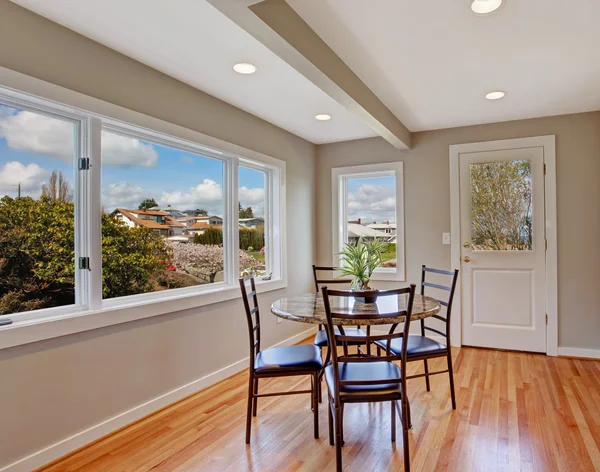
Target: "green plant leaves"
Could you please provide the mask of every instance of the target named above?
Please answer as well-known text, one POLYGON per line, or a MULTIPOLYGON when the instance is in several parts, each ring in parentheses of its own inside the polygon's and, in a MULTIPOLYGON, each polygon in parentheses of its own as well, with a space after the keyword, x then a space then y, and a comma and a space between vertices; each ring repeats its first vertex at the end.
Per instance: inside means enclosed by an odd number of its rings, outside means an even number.
POLYGON ((342 250, 338 255, 340 256, 340 265, 338 269, 343 276, 352 276, 351 288, 355 289, 361 289, 368 288, 368 284, 374 271, 382 263, 382 255, 385 250, 386 244, 376 239, 372 240, 364 240, 360 238, 356 245, 349 243, 345 244, 342 250))

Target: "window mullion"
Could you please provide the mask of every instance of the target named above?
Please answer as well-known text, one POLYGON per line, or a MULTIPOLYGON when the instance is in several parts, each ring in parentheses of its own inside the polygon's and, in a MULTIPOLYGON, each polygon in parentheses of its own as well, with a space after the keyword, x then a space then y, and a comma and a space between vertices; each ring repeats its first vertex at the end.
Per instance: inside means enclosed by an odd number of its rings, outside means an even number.
POLYGON ((88 271, 89 285, 89 305, 91 309, 99 309, 102 305, 102 208, 101 185, 102 157, 101 148, 102 123, 100 119, 93 117, 89 120, 88 131, 88 155, 90 159, 90 169, 86 172, 88 184, 86 197, 88 207, 85 231, 87 237, 87 255, 90 259, 90 267, 88 271))
POLYGON ((239 204, 238 178, 239 164, 238 159, 228 159, 224 165, 225 169, 224 182, 224 224, 223 247, 224 267, 225 275, 224 279, 227 284, 235 284, 240 272, 239 267, 239 204))

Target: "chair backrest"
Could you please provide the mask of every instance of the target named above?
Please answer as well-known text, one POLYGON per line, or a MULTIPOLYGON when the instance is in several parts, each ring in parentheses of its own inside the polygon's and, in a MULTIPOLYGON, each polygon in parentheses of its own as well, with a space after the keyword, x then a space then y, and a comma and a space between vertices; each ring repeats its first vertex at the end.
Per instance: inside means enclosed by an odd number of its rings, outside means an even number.
POLYGON ((395 297, 398 301, 397 305, 400 309, 384 313, 366 314, 356 315, 346 312, 338 312, 332 309, 330 297, 337 297, 351 299, 356 297, 373 296, 373 292, 355 292, 330 290, 326 287, 322 288, 323 298, 327 319, 327 325, 328 341, 330 346, 342 345, 344 353, 340 356, 335 348, 331 350, 334 375, 335 394, 337 399, 341 386, 352 385, 405 384, 407 342, 402 342, 402 352, 398 355, 392 353, 390 349, 392 340, 402 338, 406 339, 409 333, 415 290, 416 286, 411 283, 410 287, 393 290, 379 291, 377 295, 378 299, 385 297, 395 297), (395 379, 347 380, 343 381, 339 379, 339 363, 376 362, 383 362, 386 361, 401 361, 402 378, 395 379), (405 316, 404 326, 402 332, 395 333, 395 329, 398 323, 394 324, 388 334, 381 334, 361 336, 349 336, 344 333, 343 326, 338 325, 339 333, 335 329, 333 320, 367 320, 377 318, 387 318, 405 316), (360 356, 350 356, 348 352, 348 342, 355 342, 360 341, 366 344, 383 340, 386 344, 384 355, 360 356))
POLYGON ((444 270, 427 267, 422 265, 421 295, 425 295, 425 288, 427 287, 448 292, 448 296, 445 300, 434 296, 442 306, 446 307, 446 317, 436 314, 429 318, 437 319, 445 323, 445 333, 432 327, 426 325, 425 319, 421 319, 421 334, 425 337, 425 331, 430 331, 446 338, 446 345, 450 346, 450 322, 452 305, 459 271, 457 268, 453 271, 444 270), (442 285, 426 281, 426 274, 428 273, 451 277, 450 285, 442 285))
POLYGON ((341 278, 334 278, 333 273, 338 269, 335 267, 324 266, 320 266, 312 265, 316 292, 319 293, 323 285, 340 284, 350 284, 352 280, 341 278), (322 277, 318 272, 326 272, 331 273, 330 278, 322 277))
POLYGON ((239 279, 239 282, 246 314, 249 334, 250 348, 250 368, 254 369, 254 361, 260 350, 260 343, 261 339, 260 332, 260 317, 258 301, 254 277, 252 276, 247 276, 239 279), (249 293, 247 287, 248 281, 250 286, 250 291, 249 293))

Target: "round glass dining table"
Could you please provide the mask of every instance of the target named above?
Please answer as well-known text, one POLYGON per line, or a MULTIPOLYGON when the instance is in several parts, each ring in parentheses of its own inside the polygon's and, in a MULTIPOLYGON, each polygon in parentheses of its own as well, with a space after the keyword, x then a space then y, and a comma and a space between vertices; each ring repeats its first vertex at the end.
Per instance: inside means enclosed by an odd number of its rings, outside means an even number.
MULTIPOLYGON (((330 297, 331 312, 356 315, 356 320, 346 318, 333 320, 334 324, 347 325, 376 325, 401 323, 405 322, 405 316, 394 316, 394 314, 406 310, 408 299, 408 293, 395 296, 380 296, 375 303, 364 303, 353 298, 341 297, 330 297)), ((321 294, 312 293, 296 296, 283 298, 273 303, 270 310, 274 315, 284 319, 300 322, 325 325, 327 321, 323 300, 321 294)), ((415 293, 411 321, 422 319, 435 315, 441 310, 441 304, 433 298, 415 293)))

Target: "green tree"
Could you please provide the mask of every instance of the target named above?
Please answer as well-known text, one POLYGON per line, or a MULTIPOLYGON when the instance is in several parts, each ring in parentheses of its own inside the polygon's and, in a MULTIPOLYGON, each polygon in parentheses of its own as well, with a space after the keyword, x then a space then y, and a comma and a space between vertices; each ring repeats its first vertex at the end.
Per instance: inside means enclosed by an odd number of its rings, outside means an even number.
POLYGON ((209 227, 205 229, 203 234, 194 234, 194 244, 211 245, 219 245, 223 244, 223 235, 222 230, 215 228, 209 227))
POLYGON ((171 250, 164 243, 163 239, 148 228, 142 227, 130 228, 110 215, 102 214, 102 264, 103 294, 104 298, 111 298, 148 292, 153 291, 154 282, 163 277, 172 259, 171 250))
MULTIPOLYGON (((16 199, 5 197, 0 200, 0 314, 5 314, 74 303, 75 254, 74 247, 74 206, 72 202, 44 197, 38 200, 27 197, 16 199)), ((135 294, 153 290, 153 281, 165 271, 171 260, 171 253, 160 238, 147 228, 129 228, 109 215, 102 214, 103 294, 105 298, 135 294)))
POLYGON ((254 216, 253 211, 251 207, 243 208, 240 201, 239 206, 239 217, 240 219, 245 218, 254 218, 254 216))
POLYGON ((142 201, 138 207, 139 210, 147 210, 153 207, 158 206, 158 204, 154 198, 147 198, 142 201))

